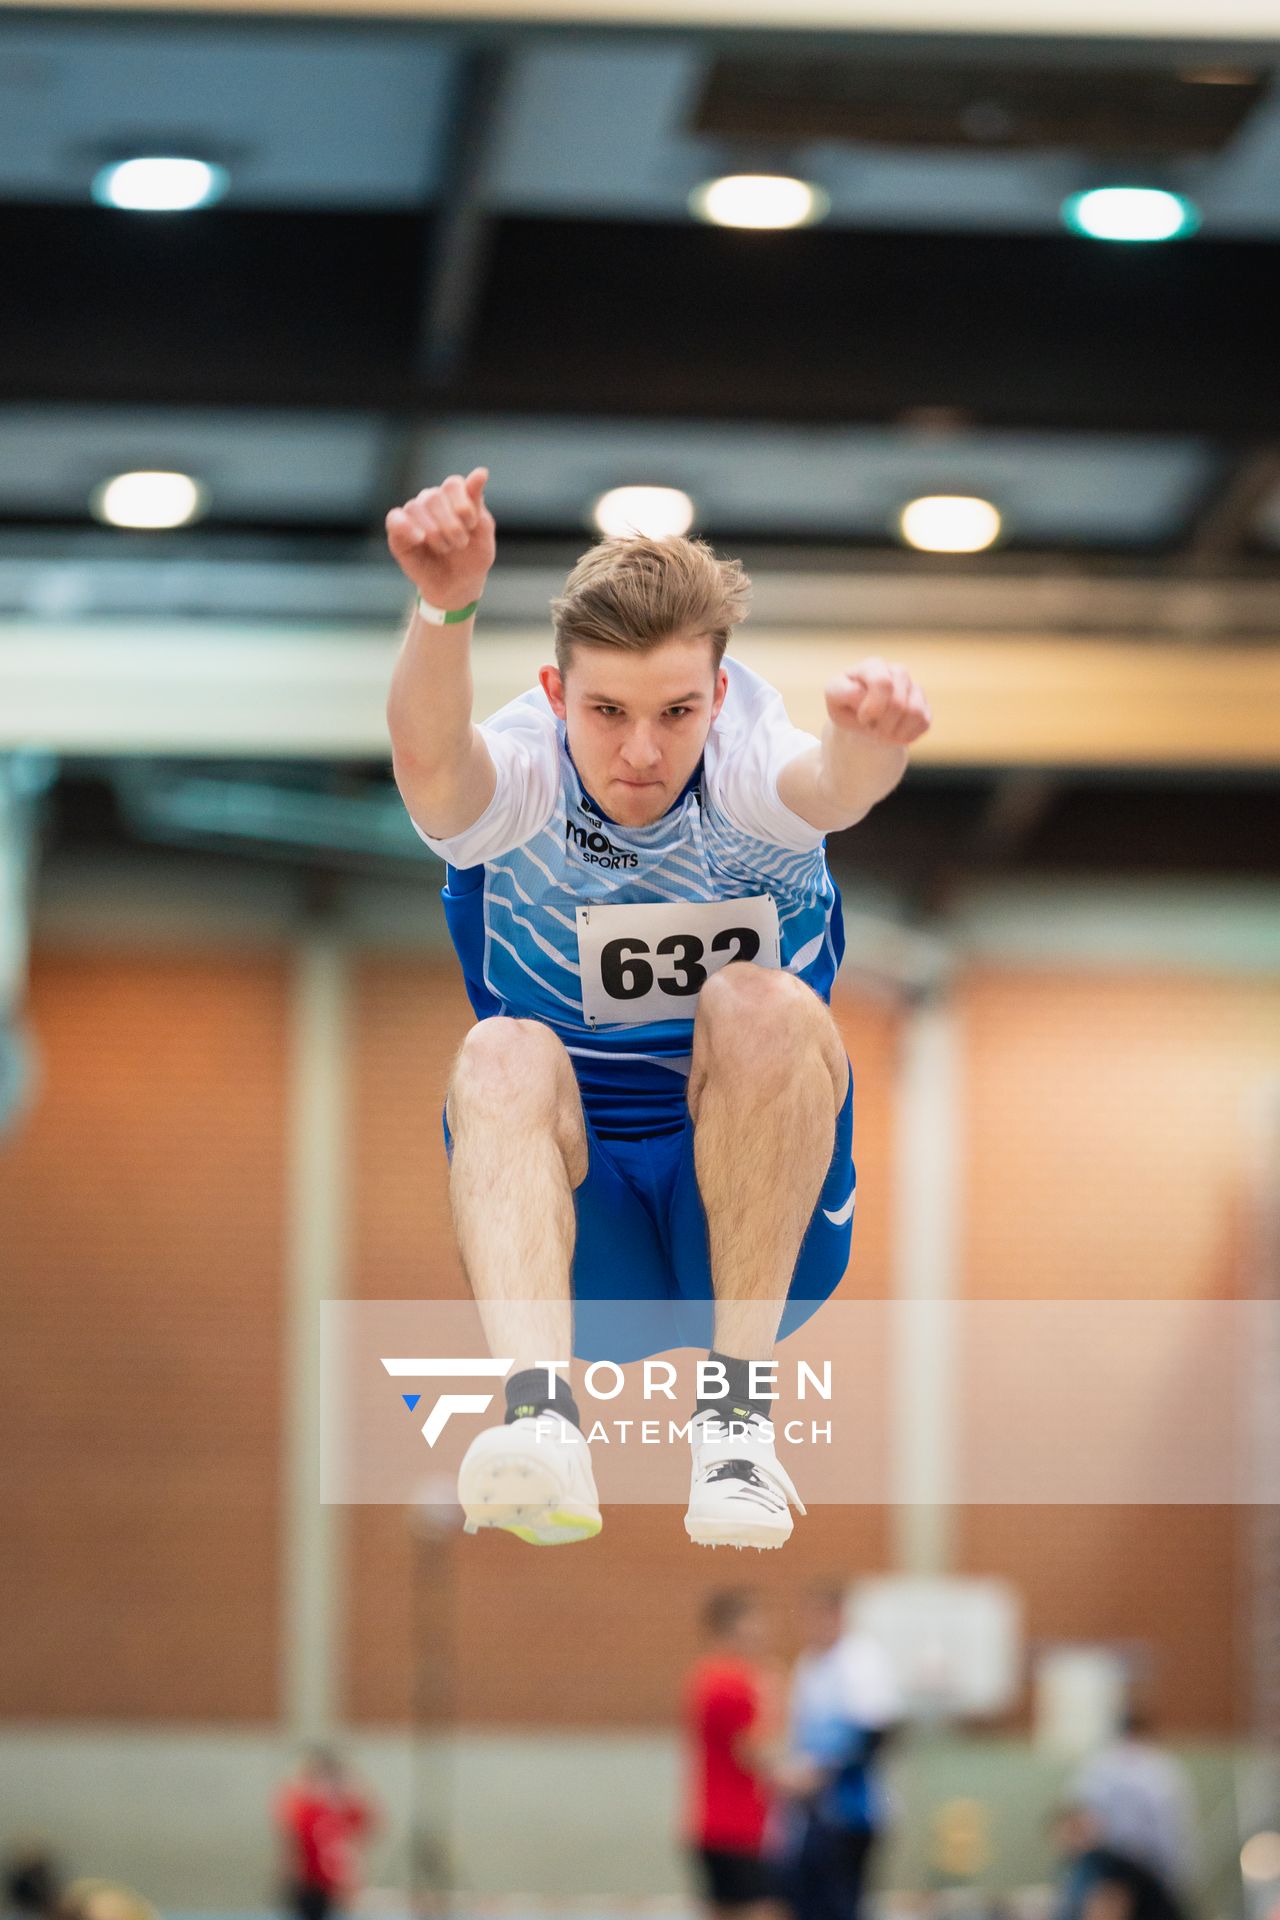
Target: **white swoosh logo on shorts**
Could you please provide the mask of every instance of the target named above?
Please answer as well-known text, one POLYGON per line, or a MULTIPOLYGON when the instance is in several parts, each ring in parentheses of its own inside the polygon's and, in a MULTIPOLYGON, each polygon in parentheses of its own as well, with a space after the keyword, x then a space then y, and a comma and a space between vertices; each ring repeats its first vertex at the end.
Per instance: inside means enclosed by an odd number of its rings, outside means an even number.
POLYGON ((855 1208, 856 1186, 851 1191, 847 1200, 838 1210, 834 1211, 823 1209, 824 1216, 835 1226, 841 1226, 851 1219, 855 1208))

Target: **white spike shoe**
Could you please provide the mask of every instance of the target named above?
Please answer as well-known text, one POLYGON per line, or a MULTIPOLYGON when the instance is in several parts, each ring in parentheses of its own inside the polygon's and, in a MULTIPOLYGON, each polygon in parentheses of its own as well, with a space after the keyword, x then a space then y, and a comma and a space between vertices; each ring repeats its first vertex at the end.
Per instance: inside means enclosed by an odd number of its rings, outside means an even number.
POLYGON ((547 1545, 567 1543, 596 1536, 601 1530, 602 1522, 588 1444, 580 1431, 555 1413, 548 1412, 484 1430, 472 1442, 459 1468, 458 1499, 464 1513, 464 1530, 471 1534, 485 1528, 501 1528, 532 1544, 547 1545))
POLYGON ((700 1545, 769 1548, 782 1547, 793 1532, 791 1504, 803 1515, 806 1511, 789 1475, 776 1458, 772 1424, 755 1414, 726 1421, 716 1412, 708 1409, 691 1421, 692 1481, 685 1526, 690 1539, 700 1545))

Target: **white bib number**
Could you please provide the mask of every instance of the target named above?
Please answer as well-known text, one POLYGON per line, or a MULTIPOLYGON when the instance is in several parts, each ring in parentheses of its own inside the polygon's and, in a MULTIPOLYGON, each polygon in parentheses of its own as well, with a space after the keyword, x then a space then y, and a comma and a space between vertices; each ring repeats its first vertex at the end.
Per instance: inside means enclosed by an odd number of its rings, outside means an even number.
POLYGON ((699 992, 709 976, 737 959, 776 969, 781 966, 777 908, 770 895, 709 902, 667 902, 638 905, 585 905, 577 908, 577 928, 584 1017, 590 1027, 603 1023, 635 1024, 692 1017, 699 992))

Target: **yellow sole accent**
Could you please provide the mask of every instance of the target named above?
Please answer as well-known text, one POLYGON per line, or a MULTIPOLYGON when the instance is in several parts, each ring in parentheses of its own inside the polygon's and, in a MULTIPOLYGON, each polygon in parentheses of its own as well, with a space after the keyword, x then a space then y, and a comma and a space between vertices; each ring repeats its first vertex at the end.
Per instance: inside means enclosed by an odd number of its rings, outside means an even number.
POLYGON ((543 1516, 540 1527, 512 1524, 504 1528, 531 1545, 547 1545, 566 1544, 596 1536, 602 1531, 602 1518, 561 1510, 552 1510, 543 1516), (559 1530, 548 1538, 543 1528, 554 1528, 559 1530))
POLYGON ((511 1532, 530 1545, 555 1545, 595 1537, 602 1529, 602 1518, 598 1512, 582 1509, 558 1508, 531 1502, 464 1505, 464 1532, 471 1535, 483 1530, 501 1530, 511 1532))

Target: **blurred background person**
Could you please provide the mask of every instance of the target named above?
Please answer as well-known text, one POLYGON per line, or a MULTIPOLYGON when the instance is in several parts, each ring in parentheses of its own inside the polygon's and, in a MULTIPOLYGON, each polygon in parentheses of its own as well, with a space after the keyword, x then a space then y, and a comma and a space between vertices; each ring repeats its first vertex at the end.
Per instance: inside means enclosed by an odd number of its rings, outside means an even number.
POLYGON ((3 1896, 6 1910, 14 1915, 43 1917, 53 1915, 58 1909, 61 1878, 55 1858, 43 1838, 36 1836, 25 1836, 12 1843, 3 1865, 3 1896))
POLYGON ((770 1799, 771 1760, 780 1734, 779 1674, 768 1658, 767 1622, 758 1596, 747 1588, 715 1592, 708 1598, 703 1617, 707 1648, 686 1677, 682 1712, 686 1750, 686 1840, 691 1851, 701 1897, 707 1914, 764 1920, 777 1911, 777 1878, 763 1850, 770 1799))
POLYGON ((1056 1811, 1051 1824, 1059 1868, 1054 1920, 1185 1920, 1186 1911, 1173 1896, 1165 1882, 1147 1866, 1107 1844, 1095 1814, 1078 1803, 1068 1802, 1056 1811))
POLYGON ((792 1800, 783 1840, 787 1891, 796 1920, 858 1920, 875 1842, 886 1822, 888 1802, 880 1776, 879 1755, 903 1714, 902 1700, 888 1657, 874 1637, 845 1625, 845 1591, 835 1583, 823 1583, 808 1590, 805 1613, 807 1647, 798 1660, 792 1678, 789 1717, 789 1757, 780 1777, 792 1800))
POLYGON ((1175 1899, 1189 1898, 1200 1875, 1200 1844, 1195 1803, 1187 1776, 1181 1764, 1155 1740, 1150 1716, 1137 1707, 1128 1709, 1119 1735, 1085 1762, 1074 1780, 1071 1799, 1093 1818, 1101 1844, 1157 1875, 1175 1899))
POLYGON ((359 1844, 367 1840, 379 1821, 373 1801, 354 1785, 337 1754, 326 1748, 312 1748, 305 1753, 300 1771, 277 1794, 274 1812, 285 1855, 282 1877, 282 1905, 300 1920, 326 1920, 331 1913, 344 1909, 356 1891, 359 1879, 359 1844))
POLYGON ((931 1889, 947 1894, 946 1909, 949 1913, 978 1910, 982 1905, 978 1892, 983 1876, 992 1864, 991 1807, 984 1801, 966 1796, 952 1796, 933 1808, 930 1819, 928 1883, 931 1889))

